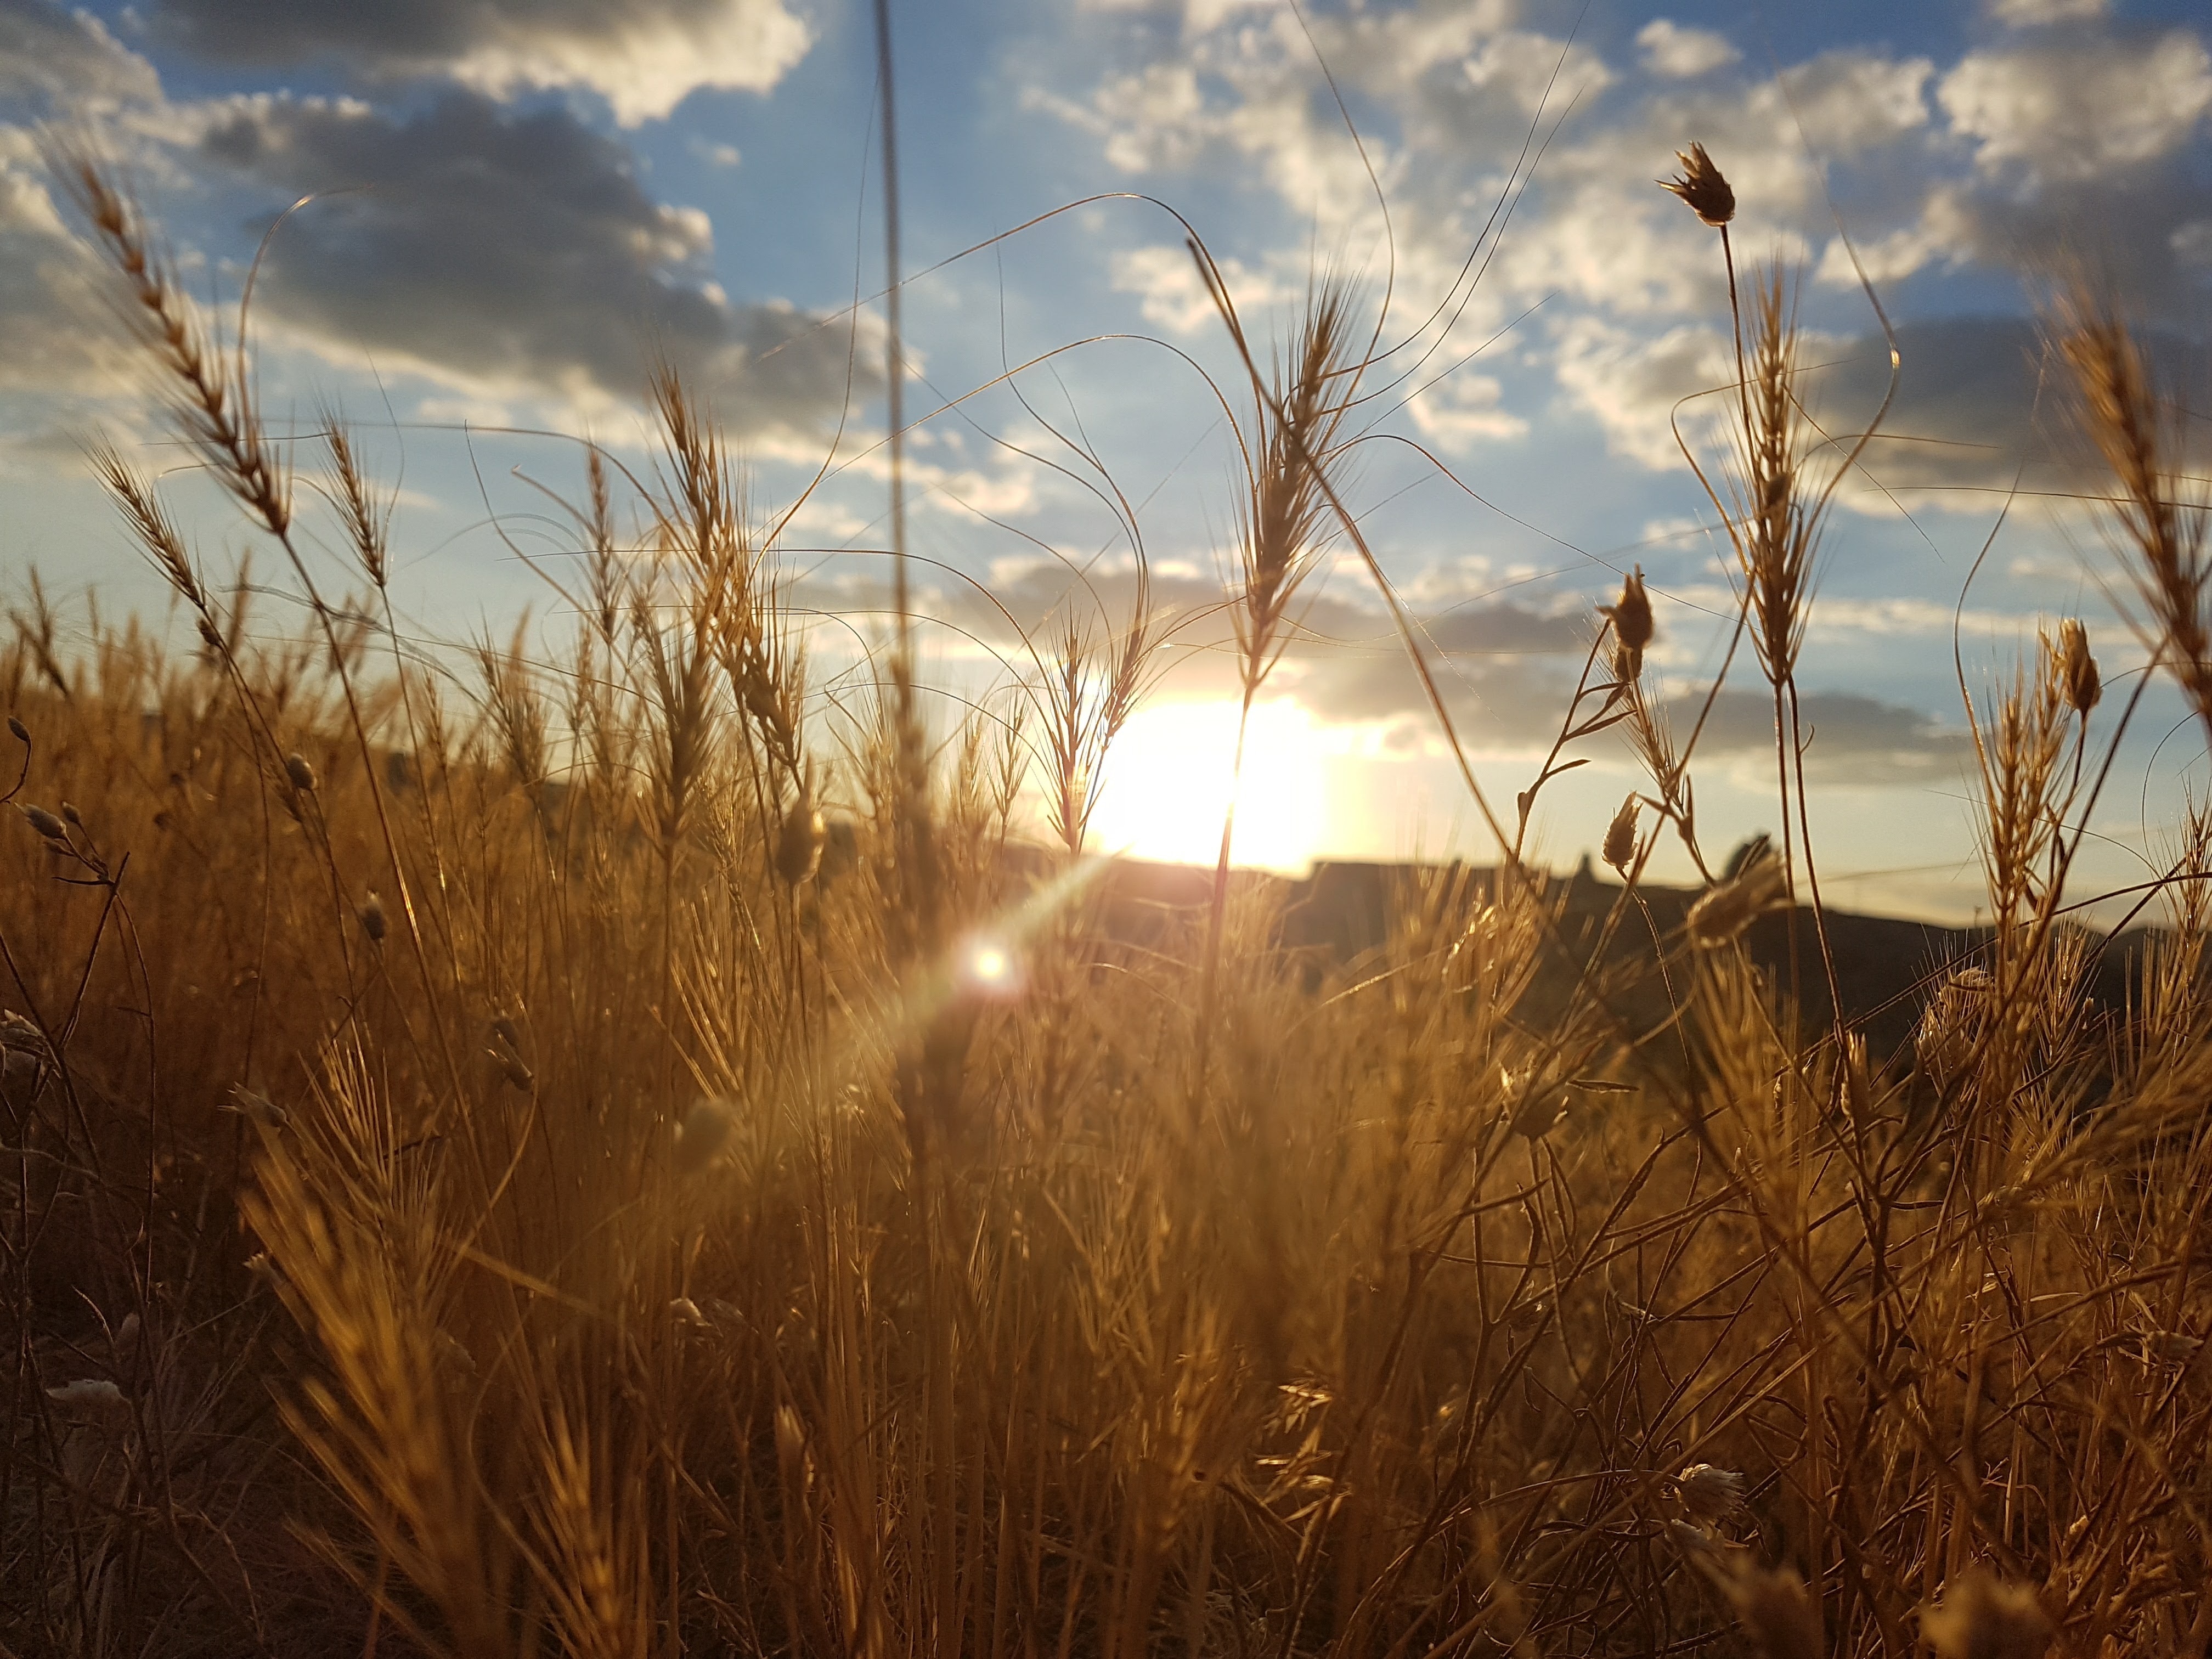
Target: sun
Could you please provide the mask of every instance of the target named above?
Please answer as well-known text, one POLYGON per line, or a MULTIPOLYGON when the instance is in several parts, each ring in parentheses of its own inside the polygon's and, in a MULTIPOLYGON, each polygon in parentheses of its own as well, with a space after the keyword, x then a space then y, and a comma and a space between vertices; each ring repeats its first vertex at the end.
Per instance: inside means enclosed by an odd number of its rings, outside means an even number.
MULTIPOLYGON (((1100 851, 1169 862, 1212 865, 1218 855, 1224 819, 1231 802, 1239 709, 1231 702, 1158 703, 1139 710, 1127 723, 1109 752, 1091 827, 1092 844, 1100 851)), ((1248 728, 1231 854, 1235 864, 1303 873, 1320 851, 1328 817, 1324 746, 1310 713, 1295 702, 1277 700, 1255 705, 1248 728)))

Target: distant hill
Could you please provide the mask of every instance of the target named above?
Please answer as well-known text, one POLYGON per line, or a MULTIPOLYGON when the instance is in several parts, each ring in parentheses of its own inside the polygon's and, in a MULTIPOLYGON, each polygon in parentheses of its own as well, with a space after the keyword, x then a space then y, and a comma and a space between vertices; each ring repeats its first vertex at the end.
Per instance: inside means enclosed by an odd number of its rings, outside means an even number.
MULTIPOLYGON (((1824 915, 1845 1017, 1865 1031, 1872 1057, 1884 1062, 1907 1046, 1931 986, 1950 968, 1972 962, 1990 937, 1987 930, 1830 910, 1824 915)), ((1322 861, 1303 879, 1240 870, 1232 878, 1240 890, 1271 890, 1280 903, 1282 945, 1310 953, 1314 984, 1340 976, 1382 951, 1391 915, 1423 878, 1441 876, 1450 867, 1379 862, 1322 861)), ((1131 943, 1171 951, 1181 948, 1201 923, 1211 886, 1211 869, 1119 859, 1104 876, 1104 921, 1109 934, 1131 943)), ((1531 992, 1531 1019, 1579 973, 1622 889, 1618 882, 1595 875, 1588 861, 1571 877, 1556 878, 1565 888, 1559 932, 1569 958, 1549 963, 1531 992)), ((1654 926, 1664 939, 1677 933, 1698 890, 1639 884, 1648 922, 1638 915, 1615 933, 1608 954, 1614 962, 1655 962, 1654 926)), ((2110 1010, 2124 1006, 2129 966, 2148 932, 2136 928, 2103 944, 2089 981, 2092 1000, 2110 1010)), ((1827 987, 1809 909, 1798 914, 1799 997, 1808 1023, 1824 1025, 1831 1019, 1827 987)), ((1761 918, 1746 936, 1752 957, 1778 986, 1788 986, 1790 927, 1787 913, 1761 918)), ((1665 992, 1656 974, 1642 982, 1620 1011, 1641 1027, 1657 1024, 1668 1012, 1665 992)), ((1495 882, 1495 869, 1478 868, 1468 872, 1481 888, 1495 882)))

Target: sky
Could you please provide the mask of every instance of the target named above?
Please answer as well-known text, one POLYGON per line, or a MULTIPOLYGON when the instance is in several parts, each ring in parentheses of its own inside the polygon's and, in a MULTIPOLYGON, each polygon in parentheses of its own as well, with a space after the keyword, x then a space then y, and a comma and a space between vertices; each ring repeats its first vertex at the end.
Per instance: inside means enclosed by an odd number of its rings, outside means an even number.
MULTIPOLYGON (((1364 538, 1432 643, 1452 714, 1486 790, 1507 804, 1541 764, 1605 604, 1640 565, 1658 618, 1648 671, 1668 699, 1698 699, 1721 663, 1736 603, 1728 543, 1685 450, 1713 463, 1715 393, 1731 377, 1727 283, 1717 237, 1655 182, 1697 140, 1734 181, 1741 270, 1783 274, 1801 325, 1808 406, 1836 434, 1863 428, 1901 365, 1881 428, 1837 488, 1802 665, 1813 830, 1832 902, 1954 921, 1978 900, 1966 694, 1986 701, 2058 617, 2079 616, 2116 690, 2144 670, 2121 563, 2091 507, 2038 319, 2059 275, 2082 270, 2120 298, 2201 409, 2212 313, 2212 29, 2180 0, 2003 0, 1839 7, 1468 0, 893 0, 904 251, 910 519, 927 672, 948 722, 1024 672, 1021 630, 1126 626, 1140 556, 1164 617, 1156 683, 1098 781, 1103 846, 1210 860, 1237 732, 1221 592, 1239 532, 1234 422, 1251 415, 1241 368, 1184 242, 1201 238, 1262 353, 1288 340, 1316 283, 1344 283, 1380 354, 1363 380, 1344 478, 1364 538)), ((825 736, 886 635, 884 272, 873 15, 856 0, 149 0, 128 7, 0 0, 0 597, 20 611, 34 569, 69 627, 164 601, 83 466, 86 439, 105 434, 155 471, 211 570, 255 557, 260 627, 297 625, 266 549, 174 452, 40 155, 41 131, 94 143, 128 177, 191 290, 229 323, 259 248, 250 329, 263 406, 312 480, 322 422, 341 413, 394 497, 395 597, 412 638, 449 644, 512 634, 556 654, 586 434, 648 476, 647 372, 667 361, 717 408, 764 524, 796 502, 775 556, 807 616, 825 736)), ((1316 857, 1493 856, 1364 567, 1332 543, 1249 728, 1238 816, 1239 860, 1293 869, 1316 857)), ((2168 688, 2144 697, 2090 830, 2084 890, 2137 882, 2162 856, 2206 757, 2168 688)), ((1765 684, 1739 656, 1698 751, 1701 827, 1715 847, 1778 825, 1765 684)), ((1542 855, 1571 866, 1638 781, 1625 744, 1601 736, 1538 799, 1542 855)))

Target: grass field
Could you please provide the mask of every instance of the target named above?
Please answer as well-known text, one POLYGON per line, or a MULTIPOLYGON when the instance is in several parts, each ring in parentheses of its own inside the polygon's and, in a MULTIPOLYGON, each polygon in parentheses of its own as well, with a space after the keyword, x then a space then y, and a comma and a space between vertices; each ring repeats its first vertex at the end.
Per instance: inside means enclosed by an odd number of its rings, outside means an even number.
MULTIPOLYGON (((0 921, 8 1395, 0 1445, 0 1644, 11 1654, 183 1654, 1261 1656, 2177 1656, 2212 1650, 2212 1005, 2203 981, 2212 816, 2182 823, 2120 1001, 2090 998, 2105 941, 2069 921, 2069 869, 2121 733, 2081 627, 2061 618, 1975 729, 1990 933, 1973 952, 1894 991, 1917 1012, 1901 1046, 1840 1019, 1805 802, 1795 672, 1838 466, 1796 404, 1790 282, 1778 270, 1738 283, 1743 382, 1710 476, 1745 597, 1735 670, 1772 690, 1781 845, 1724 853, 1698 838, 1692 726, 1671 730, 1645 696, 1642 653, 1664 623, 1635 577, 1601 616, 1557 747, 1518 804, 1487 801, 1495 868, 1407 872, 1382 947, 1340 963, 1286 944, 1268 891, 1229 872, 1141 939, 1112 926, 1084 836, 1094 779, 1148 679, 1156 617, 1054 623, 999 701, 954 730, 924 726, 908 651, 887 646, 880 688, 824 708, 769 522, 749 515, 713 416, 667 373, 654 386, 664 453, 637 477, 596 452, 574 490, 574 635, 558 664, 483 641, 453 673, 400 637, 386 600, 392 514, 344 430, 280 446, 261 427, 249 362, 204 329, 125 197, 83 164, 71 181, 184 441, 307 605, 304 632, 273 644, 233 572, 203 569, 132 459, 94 454, 127 524, 178 595, 181 637, 110 622, 74 649, 34 594, 2 649, 0 921), (1522 844, 1535 793, 1569 760, 1625 738, 1649 775, 1602 837, 1618 885, 1570 952, 1566 894, 1522 844), (1662 837, 1705 874, 1696 902, 1645 904, 1639 878, 1662 837), (1780 915, 1785 960, 1760 971, 1744 938, 1780 915)), ((1250 348, 1229 605, 1249 708, 1278 658, 1316 563, 1347 547, 1376 571, 1340 459, 1367 348, 1357 295, 1323 285, 1278 360, 1250 348)), ((2081 298, 2049 319, 2144 639, 2212 733, 2212 574, 2170 404, 2124 321, 2081 298)), ((1734 198, 1699 150, 1678 193, 1724 238, 1734 198)))

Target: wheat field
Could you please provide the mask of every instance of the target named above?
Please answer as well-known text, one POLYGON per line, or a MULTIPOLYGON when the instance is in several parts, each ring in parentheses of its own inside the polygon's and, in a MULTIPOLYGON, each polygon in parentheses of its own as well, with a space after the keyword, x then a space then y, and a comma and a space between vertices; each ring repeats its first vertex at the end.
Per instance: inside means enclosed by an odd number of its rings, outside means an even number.
MULTIPOLYGON (((1492 866, 1407 872, 1381 948, 1335 962, 1285 943, 1279 896, 1219 863, 1203 902, 1126 927, 1085 835, 1097 776, 1147 683, 1159 621, 1150 611, 1042 630, 999 701, 958 723, 925 720, 908 647, 860 691, 814 686, 775 522, 753 514, 714 417, 671 372, 653 382, 662 451, 641 471, 593 448, 574 483, 570 646, 556 663, 489 639, 440 659, 401 637, 386 597, 398 520, 342 422, 294 444, 265 429, 246 346, 203 323, 130 198, 95 161, 59 157, 172 428, 308 608, 291 638, 254 622, 245 574, 204 568, 133 458, 93 453, 124 521, 175 593, 177 625, 98 623, 72 647, 34 586, 2 647, 0 928, 9 1402, 0 1446, 0 1650, 13 1654, 917 1655, 1062 1659, 1722 1654, 2101 1659, 2212 1652, 2212 1004, 2204 985, 2212 814, 2184 823, 2118 1003, 2090 996, 2108 941, 2075 922, 2069 872, 2120 738, 2083 628, 2063 617, 1975 721, 1988 927, 1972 952, 1896 989, 1917 1023, 1887 1048, 1844 1018, 1807 814, 1796 671, 1842 459, 1799 407, 1790 274, 1735 269, 1728 182, 1698 148, 1674 185, 1730 272, 1742 375, 1707 477, 1744 596, 1735 669, 1772 693, 1781 847, 1709 848, 1694 808, 1697 731, 1662 719, 1642 657, 1667 618, 1634 574, 1601 615, 1553 752, 1516 805, 1472 796, 1496 836, 1492 866), (1577 757, 1625 740, 1646 775, 1601 838, 1615 881, 1592 936, 1567 937, 1565 892, 1526 845, 1537 793, 1577 757), (1663 839, 1704 874, 1693 902, 1649 902, 1641 878, 1663 839), (1780 916, 1788 961, 1755 960, 1747 933, 1780 916)), ((1196 257, 1246 362, 1227 611, 1249 711, 1325 554, 1346 546, 1377 576, 1342 457, 1367 350, 1358 295, 1321 283, 1279 354, 1250 343, 1201 247, 1196 257)), ((2123 587, 2148 647, 2212 737, 2212 572, 2166 388, 2124 319, 2084 289, 2049 313, 2123 587)), ((1459 746, 1409 618, 1399 614, 1446 738, 1459 746)))

